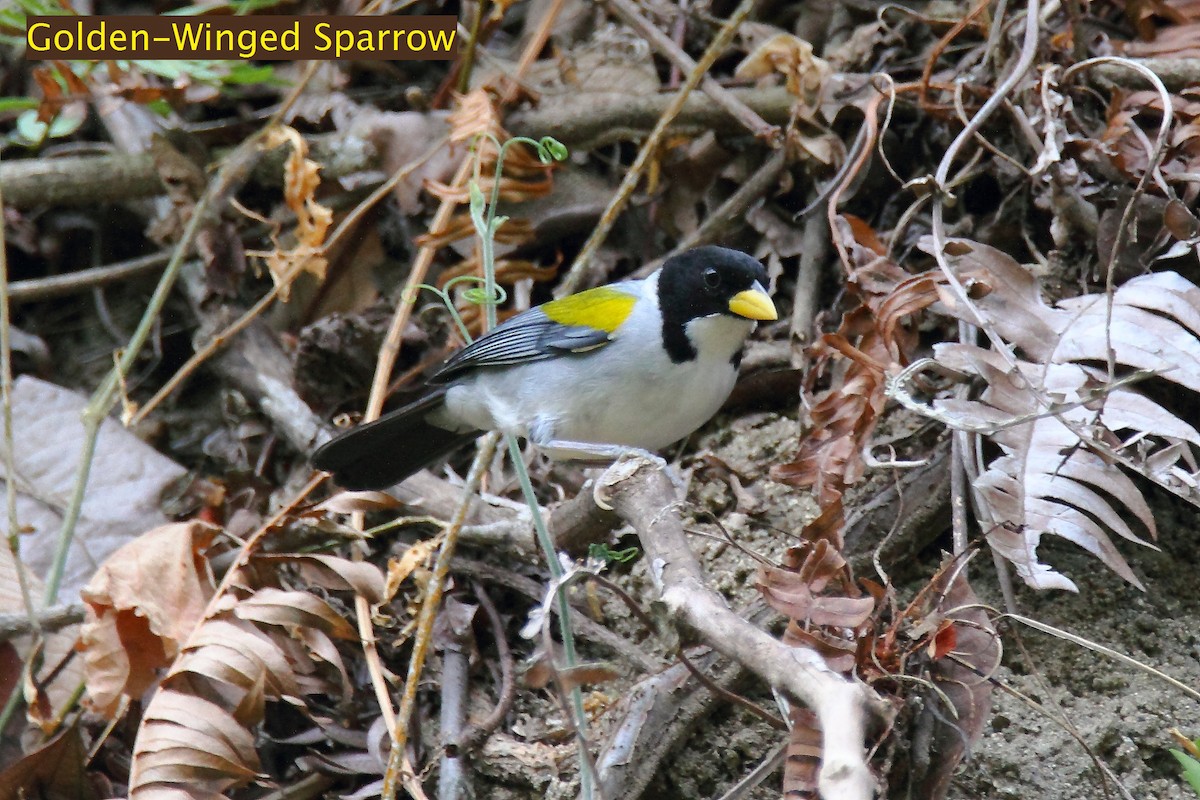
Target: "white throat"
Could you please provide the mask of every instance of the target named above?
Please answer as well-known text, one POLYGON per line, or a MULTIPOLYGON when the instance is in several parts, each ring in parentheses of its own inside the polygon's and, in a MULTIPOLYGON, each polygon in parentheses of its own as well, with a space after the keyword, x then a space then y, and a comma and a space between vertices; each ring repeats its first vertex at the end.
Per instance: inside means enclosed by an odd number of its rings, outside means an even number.
POLYGON ((685 326, 685 330, 701 361, 729 361, 743 346, 746 339, 755 327, 755 321, 725 314, 716 314, 691 320, 685 326))

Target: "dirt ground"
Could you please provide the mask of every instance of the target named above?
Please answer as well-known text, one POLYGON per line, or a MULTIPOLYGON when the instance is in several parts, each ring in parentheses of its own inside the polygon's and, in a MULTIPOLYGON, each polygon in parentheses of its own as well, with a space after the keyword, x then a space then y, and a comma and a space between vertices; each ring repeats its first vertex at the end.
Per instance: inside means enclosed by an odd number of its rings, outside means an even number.
MULTIPOLYGON (((1127 796, 1143 800, 1183 800, 1193 793, 1178 777, 1178 764, 1167 750, 1175 745, 1168 732, 1173 727, 1195 736, 1200 703, 1162 679, 1071 642, 1014 624, 1004 637, 1005 658, 997 672, 992 714, 981 741, 958 773, 948 796, 954 800, 1002 800, 1033 797, 1072 800, 1127 796), (1105 778, 1096 762, 1110 771, 1105 778)), ((1196 538, 1197 511, 1161 492, 1155 506, 1161 552, 1133 546, 1122 548, 1147 588, 1143 594, 1068 543, 1046 542, 1047 559, 1077 582, 1080 593, 1018 591, 1019 613, 1112 649, 1195 688, 1200 686, 1200 595, 1195 591, 1200 545, 1196 538)), ((725 708, 694 733, 663 773, 651 797, 720 797, 724 787, 753 767, 781 738, 746 713, 725 708)), ((771 458, 794 434, 795 420, 772 414, 751 414, 729 422, 699 442, 739 469, 762 475, 771 458)), ((771 557, 785 547, 785 531, 813 512, 806 496, 763 477, 749 488, 762 494, 771 510, 759 519, 777 530, 751 524, 732 531, 743 545, 771 557)), ((753 560, 717 542, 706 542, 697 548, 705 555, 714 584, 736 601, 744 600, 753 560)), ((974 560, 973 585, 982 602, 997 608, 1003 606, 994 566, 986 552, 974 560)), ((906 599, 926 581, 937 562, 936 549, 950 547, 947 530, 926 551, 928 556, 899 592, 906 599)), ((749 797, 778 798, 778 773, 749 797)), ((729 501, 709 485, 692 494, 720 506, 729 501)), ((751 689, 750 696, 770 705, 771 698, 751 689)), ((903 787, 892 787, 891 797, 904 797, 903 787)))

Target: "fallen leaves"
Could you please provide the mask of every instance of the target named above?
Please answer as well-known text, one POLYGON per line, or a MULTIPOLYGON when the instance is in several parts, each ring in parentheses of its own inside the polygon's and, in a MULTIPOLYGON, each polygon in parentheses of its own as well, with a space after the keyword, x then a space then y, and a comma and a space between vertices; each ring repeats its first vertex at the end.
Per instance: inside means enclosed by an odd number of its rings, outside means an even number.
MULTIPOLYGON (((76 460, 85 439, 81 416, 87 401, 77 393, 29 376, 20 376, 13 391, 13 425, 16 477, 17 493, 17 515, 25 529, 20 537, 21 559, 33 575, 47 576, 55 559, 58 534, 62 526, 62 514, 73 489, 76 473, 76 460)), ((59 597, 72 602, 101 562, 139 532, 152 529, 169 521, 159 507, 159 498, 168 487, 185 476, 185 470, 109 418, 101 425, 87 494, 65 564, 59 597)), ((7 515, 0 515, 0 529, 7 530, 7 515)))
POLYGON ((112 717, 125 700, 141 699, 152 689, 134 746, 129 782, 131 798, 157 798, 185 791, 191 796, 219 796, 233 787, 264 777, 254 744, 253 730, 263 718, 267 701, 283 699, 303 709, 306 695, 352 691, 352 683, 335 641, 356 641, 358 632, 326 598, 287 585, 286 575, 294 573, 306 586, 363 596, 371 606, 384 601, 385 579, 375 566, 326 554, 255 555, 225 579, 221 593, 214 584, 207 557, 221 530, 206 523, 188 522, 154 529, 116 551, 100 568, 84 592, 88 615, 80 639, 90 703, 97 713, 112 717))

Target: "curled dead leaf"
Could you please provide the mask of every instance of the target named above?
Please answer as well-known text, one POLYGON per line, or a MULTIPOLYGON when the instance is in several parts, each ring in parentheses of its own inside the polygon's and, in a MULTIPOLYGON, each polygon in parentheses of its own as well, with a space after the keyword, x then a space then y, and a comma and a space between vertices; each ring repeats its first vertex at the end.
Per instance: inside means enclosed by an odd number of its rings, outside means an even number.
POLYGON ((122 695, 136 698, 157 682, 159 670, 172 662, 201 619, 215 587, 202 553, 220 529, 198 521, 163 526, 147 533, 121 547, 102 564, 82 594, 87 614, 80 635, 89 701, 98 714, 109 715, 115 711, 122 695))
POLYGON ((806 108, 814 108, 819 101, 820 92, 832 73, 828 63, 814 54, 812 44, 789 33, 781 32, 763 42, 742 61, 735 70, 735 77, 743 79, 757 79, 776 73, 783 75, 789 92, 801 100, 806 108))

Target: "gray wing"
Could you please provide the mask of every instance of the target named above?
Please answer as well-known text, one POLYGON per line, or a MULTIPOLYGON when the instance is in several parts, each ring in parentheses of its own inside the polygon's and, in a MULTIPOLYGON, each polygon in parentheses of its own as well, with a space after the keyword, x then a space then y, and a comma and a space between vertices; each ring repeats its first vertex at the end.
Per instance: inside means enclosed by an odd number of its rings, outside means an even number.
POLYGON ((581 352, 597 348, 611 341, 610 335, 603 330, 586 326, 569 326, 553 321, 539 308, 533 308, 513 317, 457 352, 429 380, 433 383, 445 382, 465 372, 476 368, 518 364, 547 359, 564 353, 581 352))

